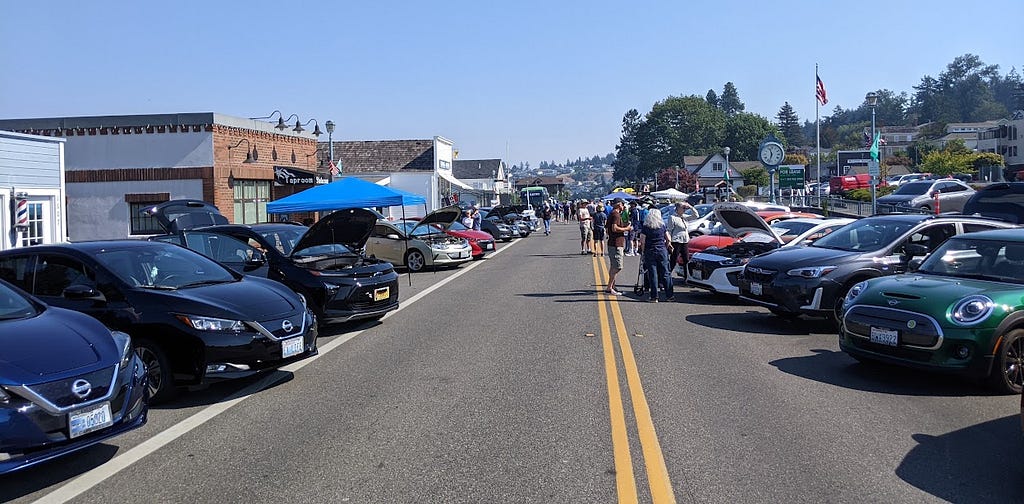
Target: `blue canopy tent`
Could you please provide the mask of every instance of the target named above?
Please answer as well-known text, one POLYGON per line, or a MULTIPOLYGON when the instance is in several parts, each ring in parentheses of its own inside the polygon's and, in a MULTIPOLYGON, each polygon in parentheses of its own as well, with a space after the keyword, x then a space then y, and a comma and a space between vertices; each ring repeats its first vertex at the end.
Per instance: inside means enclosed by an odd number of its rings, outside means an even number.
POLYGON ((618 191, 607 195, 601 198, 603 200, 607 200, 617 198, 621 198, 624 200, 634 200, 639 198, 631 194, 622 191, 618 191))
POLYGON ((317 186, 267 204, 267 212, 275 214, 298 212, 321 211, 330 211, 348 208, 364 208, 426 204, 426 199, 422 196, 376 184, 354 177, 346 177, 328 184, 317 186))
MULTIPOLYGON (((402 205, 404 221, 405 205, 423 204, 426 212, 426 199, 416 194, 380 185, 354 177, 346 177, 325 185, 317 186, 267 204, 267 212, 274 214, 319 211, 332 211, 350 208, 369 208, 402 205)), ((406 235, 405 244, 406 252, 408 252, 408 235, 406 235)), ((412 284, 410 271, 408 283, 412 284)))

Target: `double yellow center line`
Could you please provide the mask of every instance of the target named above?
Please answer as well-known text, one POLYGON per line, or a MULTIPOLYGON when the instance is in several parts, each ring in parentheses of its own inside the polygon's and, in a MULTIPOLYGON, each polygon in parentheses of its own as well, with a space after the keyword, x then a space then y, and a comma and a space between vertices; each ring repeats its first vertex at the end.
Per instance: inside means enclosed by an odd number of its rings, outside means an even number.
POLYGON ((613 320, 622 357, 630 397, 634 413, 653 504, 672 504, 676 502, 671 483, 643 389, 634 356, 616 296, 604 293, 604 289, 607 284, 608 273, 604 261, 596 257, 592 259, 598 302, 599 317, 609 400, 618 502, 623 503, 638 503, 636 482, 630 450, 615 350, 609 316, 613 320))

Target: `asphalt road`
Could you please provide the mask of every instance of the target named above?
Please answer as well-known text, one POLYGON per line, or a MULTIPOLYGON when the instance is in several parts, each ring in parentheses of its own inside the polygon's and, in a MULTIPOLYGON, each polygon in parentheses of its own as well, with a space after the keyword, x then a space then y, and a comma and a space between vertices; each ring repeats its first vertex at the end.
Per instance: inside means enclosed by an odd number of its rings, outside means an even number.
MULTIPOLYGON (((454 270, 418 273, 401 281, 403 308, 380 323, 330 327, 321 341, 321 356, 257 378, 214 385, 152 409, 147 426, 87 451, 0 479, 0 501, 27 502, 597 502, 993 502, 1024 502, 1024 454, 1017 396, 994 396, 981 387, 954 378, 859 364, 839 351, 833 329, 821 320, 782 321, 760 308, 678 286, 678 301, 648 304, 629 294, 615 299, 599 294, 607 263, 579 254, 576 227, 555 223, 553 236, 536 235, 502 246, 497 255, 454 270)), ((627 291, 636 279, 637 258, 630 257, 618 283, 627 291)))

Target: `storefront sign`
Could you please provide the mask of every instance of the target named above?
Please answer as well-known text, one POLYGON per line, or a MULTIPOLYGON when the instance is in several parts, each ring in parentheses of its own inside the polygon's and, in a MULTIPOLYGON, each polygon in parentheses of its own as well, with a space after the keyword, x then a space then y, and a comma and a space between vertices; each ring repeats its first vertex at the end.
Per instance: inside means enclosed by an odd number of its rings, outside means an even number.
POLYGON ((275 183, 279 185, 320 185, 329 183, 327 178, 318 174, 290 167, 274 166, 275 176, 275 183))

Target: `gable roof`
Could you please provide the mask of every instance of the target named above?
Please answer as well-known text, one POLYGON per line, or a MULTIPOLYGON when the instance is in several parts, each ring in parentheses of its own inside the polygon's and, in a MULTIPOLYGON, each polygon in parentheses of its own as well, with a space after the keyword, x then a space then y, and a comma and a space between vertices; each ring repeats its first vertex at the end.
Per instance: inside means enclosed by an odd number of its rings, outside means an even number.
POLYGON ((501 159, 483 159, 479 160, 453 160, 452 172, 455 177, 461 179, 493 179, 502 165, 501 159))
POLYGON ((431 138, 426 140, 388 140, 366 141, 344 141, 334 142, 334 155, 345 174, 375 172, 393 172, 405 170, 428 171, 434 171, 434 142, 431 138))

